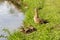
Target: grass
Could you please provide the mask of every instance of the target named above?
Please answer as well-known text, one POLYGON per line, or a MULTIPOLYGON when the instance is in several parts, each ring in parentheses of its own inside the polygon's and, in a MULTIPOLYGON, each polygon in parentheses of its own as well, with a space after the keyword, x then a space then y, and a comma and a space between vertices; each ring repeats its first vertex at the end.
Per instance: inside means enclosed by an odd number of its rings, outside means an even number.
POLYGON ((25 15, 24 26, 27 27, 29 25, 33 25, 37 30, 38 31, 28 34, 28 35, 20 32, 18 31, 17 31, 13 33, 9 36, 8 35, 8 40, 60 40, 60 0, 24 0, 24 3, 25 1, 28 5, 28 9, 25 9, 25 15), (33 20, 34 12, 34 8, 37 7, 41 7, 43 9, 39 10, 39 17, 43 18, 44 19, 48 20, 49 23, 45 24, 35 24, 33 20))

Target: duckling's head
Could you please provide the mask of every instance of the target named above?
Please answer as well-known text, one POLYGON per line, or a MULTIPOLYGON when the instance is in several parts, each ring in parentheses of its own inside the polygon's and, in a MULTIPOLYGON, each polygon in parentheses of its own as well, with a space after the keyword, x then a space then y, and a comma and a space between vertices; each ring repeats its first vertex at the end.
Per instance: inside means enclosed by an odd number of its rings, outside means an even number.
POLYGON ((26 30, 22 27, 21 29, 20 27, 20 31, 23 32, 26 30))

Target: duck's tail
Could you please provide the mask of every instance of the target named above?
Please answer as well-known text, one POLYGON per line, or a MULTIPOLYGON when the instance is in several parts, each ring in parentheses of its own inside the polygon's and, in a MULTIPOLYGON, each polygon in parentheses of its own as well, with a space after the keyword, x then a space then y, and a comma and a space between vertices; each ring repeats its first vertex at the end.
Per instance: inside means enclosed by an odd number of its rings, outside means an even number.
POLYGON ((48 21, 43 19, 39 22, 42 24, 44 24, 48 23, 48 21))

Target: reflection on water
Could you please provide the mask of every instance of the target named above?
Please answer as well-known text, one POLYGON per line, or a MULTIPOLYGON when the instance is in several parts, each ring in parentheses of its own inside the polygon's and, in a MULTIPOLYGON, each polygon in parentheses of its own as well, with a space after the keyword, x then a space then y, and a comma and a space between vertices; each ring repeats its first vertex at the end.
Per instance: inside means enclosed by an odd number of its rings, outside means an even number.
MULTIPOLYGON (((0 35, 2 35, 6 36, 6 33, 5 33, 1 30, 5 28, 9 29, 9 31, 12 31, 16 29, 20 26, 21 26, 23 22, 22 22, 24 18, 24 17, 23 13, 18 11, 14 6, 10 4, 6 1, 2 2, 4 3, 0 3, 0 35)), ((0 38, 0 40, 7 40, 4 38, 0 38)))

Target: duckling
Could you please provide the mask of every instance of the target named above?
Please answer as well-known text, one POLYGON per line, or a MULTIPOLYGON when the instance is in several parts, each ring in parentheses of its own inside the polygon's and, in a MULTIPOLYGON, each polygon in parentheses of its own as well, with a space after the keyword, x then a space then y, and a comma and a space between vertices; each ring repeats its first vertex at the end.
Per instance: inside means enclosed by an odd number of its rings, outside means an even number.
POLYGON ((26 34, 32 33, 32 32, 37 30, 32 26, 27 27, 29 28, 22 28, 21 27, 20 32, 22 32, 26 34))
POLYGON ((25 31, 26 34, 31 33, 31 30, 28 28, 26 28, 25 31))
POLYGON ((29 28, 32 32, 38 30, 36 29, 35 29, 31 24, 29 28))
POLYGON ((32 26, 28 27, 26 30, 25 28, 25 33, 31 33, 37 30, 33 27, 32 26))
POLYGON ((20 27, 20 32, 21 32, 25 33, 25 29, 22 27, 21 29, 20 27))
POLYGON ((35 10, 34 21, 34 22, 38 24, 40 23, 43 24, 43 23, 47 23, 47 21, 40 18, 39 19, 38 12, 38 8, 35 8, 34 12, 35 10))
POLYGON ((29 28, 23 29, 25 28, 21 28, 20 31, 21 32, 25 33, 26 34, 31 33, 31 30, 29 28))

